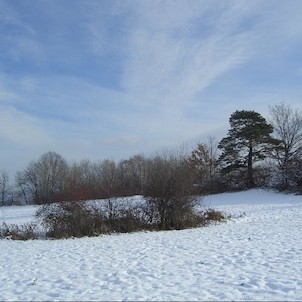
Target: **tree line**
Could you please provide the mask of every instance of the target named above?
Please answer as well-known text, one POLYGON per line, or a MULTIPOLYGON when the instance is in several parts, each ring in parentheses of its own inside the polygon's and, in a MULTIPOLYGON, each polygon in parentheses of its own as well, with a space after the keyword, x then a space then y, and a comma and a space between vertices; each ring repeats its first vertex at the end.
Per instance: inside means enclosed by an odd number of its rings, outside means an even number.
MULTIPOLYGON (((140 154, 118 162, 112 160, 92 161, 87 159, 70 163, 57 152, 48 152, 43 154, 36 160, 31 161, 25 169, 16 173, 14 186, 10 187, 8 173, 2 169, 0 176, 0 202, 2 206, 14 203, 27 204, 43 204, 58 201, 70 201, 107 198, 122 196, 142 195, 156 200, 158 209, 162 209, 163 213, 168 210, 169 197, 178 196, 176 200, 181 200, 182 196, 223 192, 258 187, 268 187, 288 191, 302 192, 302 114, 300 110, 283 103, 270 107, 270 117, 268 121, 258 112, 242 110, 234 112, 229 118, 230 128, 227 135, 221 141, 217 141, 211 136, 208 141, 199 143, 190 153, 178 151, 172 152, 165 152, 148 158, 140 154)), ((180 205, 175 211, 183 211, 180 205)))

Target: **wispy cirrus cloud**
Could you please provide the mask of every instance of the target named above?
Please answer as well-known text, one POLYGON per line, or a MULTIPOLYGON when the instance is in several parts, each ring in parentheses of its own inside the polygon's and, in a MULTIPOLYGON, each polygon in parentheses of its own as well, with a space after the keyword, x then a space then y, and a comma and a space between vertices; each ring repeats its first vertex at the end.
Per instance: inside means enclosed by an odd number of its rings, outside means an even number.
POLYGON ((238 30, 238 24, 244 17, 242 7, 229 5, 225 7, 217 3, 217 11, 209 18, 206 14, 213 11, 213 7, 207 3, 203 7, 202 2, 192 2, 176 1, 175 11, 168 11, 172 4, 168 2, 156 1, 158 2, 143 2, 137 7, 136 18, 132 25, 133 29, 129 36, 127 52, 128 58, 124 72, 123 83, 125 88, 133 93, 140 94, 144 93, 149 96, 153 95, 152 102, 168 103, 181 104, 189 102, 194 96, 216 80, 220 75, 243 63, 251 57, 253 50, 252 45, 255 41, 254 28, 247 31, 238 30), (155 14, 156 9, 159 2, 162 6, 159 15, 155 14), (190 7, 190 3, 195 4, 190 7))
MULTIPOLYGON (((128 41, 127 58, 123 75, 123 86, 142 105, 148 103, 156 104, 166 115, 178 117, 170 125, 176 125, 181 116, 183 120, 192 107, 194 111, 197 106, 207 109, 209 100, 202 96, 208 87, 217 83, 227 73, 234 73, 238 70, 243 74, 247 74, 251 65, 258 61, 265 64, 269 57, 279 56, 287 51, 287 45, 294 47, 301 39, 301 27, 297 26, 298 15, 302 5, 292 2, 288 5, 281 2, 268 2, 264 5, 261 1, 245 2, 232 1, 209 3, 197 2, 174 1, 172 10, 170 2, 162 1, 149 2, 141 1, 139 6, 135 6, 135 12, 128 41), (280 20, 280 14, 284 10, 284 19, 280 20), (247 66, 247 72, 243 71, 247 66)), ((239 99, 234 105, 243 104, 239 99)))

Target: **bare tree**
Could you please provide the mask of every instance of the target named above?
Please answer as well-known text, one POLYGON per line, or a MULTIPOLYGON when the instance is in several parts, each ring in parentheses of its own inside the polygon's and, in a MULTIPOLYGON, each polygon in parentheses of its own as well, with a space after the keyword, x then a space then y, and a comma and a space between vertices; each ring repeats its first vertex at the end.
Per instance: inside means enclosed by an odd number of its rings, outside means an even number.
POLYGON ((281 172, 281 184, 284 189, 288 189, 289 185, 291 170, 291 165, 301 151, 302 145, 302 111, 285 104, 286 103, 281 103, 281 104, 270 107, 271 124, 273 125, 274 129, 274 136, 282 142, 274 151, 273 156, 278 162, 279 172, 281 172))
POLYGON ((7 201, 10 188, 9 187, 9 175, 7 171, 5 170, 1 170, 0 175, 0 205, 5 205, 7 201))
POLYGON ((206 143, 201 143, 197 144, 197 148, 192 151, 189 160, 190 164, 192 165, 196 172, 197 179, 196 179, 198 187, 203 191, 207 191, 212 192, 215 190, 215 183, 218 170, 218 143, 215 138, 210 136, 206 143))
POLYGON ((143 186, 145 182, 146 176, 146 160, 143 155, 135 155, 127 160, 123 160, 119 162, 118 167, 120 174, 121 181, 122 185, 121 190, 127 195, 133 195, 142 194, 143 186))
POLYGON ((193 171, 187 160, 187 156, 183 157, 173 154, 162 154, 164 155, 154 157, 148 161, 148 165, 146 182, 144 190, 144 195, 148 203, 149 216, 156 220, 160 229, 177 229, 186 227, 190 225, 194 219, 194 207, 197 201, 194 188, 194 178, 193 171))
POLYGON ((21 204, 27 204, 30 202, 29 197, 31 194, 28 189, 29 189, 25 177, 24 172, 18 171, 16 174, 15 179, 14 198, 21 204))
POLYGON ((97 190, 98 183, 97 176, 97 165, 89 160, 82 160, 79 162, 75 162, 70 165, 69 172, 66 181, 66 190, 64 196, 62 196, 62 200, 81 200, 98 198, 100 194, 97 190))
POLYGON ((101 189, 104 193, 104 197, 111 197, 119 195, 120 189, 120 179, 117 167, 115 161, 106 159, 106 160, 101 161, 98 165, 98 177, 101 189))
POLYGON ((26 169, 19 175, 19 179, 22 179, 22 185, 25 191, 30 193, 29 197, 34 203, 39 204, 54 202, 56 195, 64 190, 66 175, 68 168, 68 166, 64 158, 59 154, 55 152, 47 152, 40 157, 37 161, 31 161, 26 169))

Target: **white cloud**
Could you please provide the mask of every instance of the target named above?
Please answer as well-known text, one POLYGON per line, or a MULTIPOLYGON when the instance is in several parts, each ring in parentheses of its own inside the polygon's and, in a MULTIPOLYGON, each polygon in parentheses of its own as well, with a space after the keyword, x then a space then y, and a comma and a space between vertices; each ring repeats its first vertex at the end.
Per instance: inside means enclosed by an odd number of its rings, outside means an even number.
POLYGON ((38 145, 49 145, 52 141, 52 140, 43 129, 40 124, 39 120, 23 113, 19 111, 12 107, 4 107, 0 106, 0 136, 4 139, 13 143, 18 146, 23 147, 23 146, 30 147, 34 147, 38 145))
POLYGON ((271 2, 265 5, 261 1, 245 2, 234 1, 210 3, 206 1, 204 7, 201 2, 175 1, 171 2, 167 1, 140 1, 136 7, 137 17, 132 24, 132 30, 129 36, 127 51, 128 58, 123 76, 123 85, 128 92, 141 102, 148 102, 158 106, 182 110, 198 96, 202 96, 202 92, 210 85, 214 84, 220 76, 251 61, 255 61, 260 57, 269 57, 272 52, 277 53, 286 49, 286 45, 281 46, 276 38, 281 32, 283 42, 293 44, 293 37, 298 38, 302 27, 297 28, 293 26, 298 20, 294 5, 284 5, 280 2, 271 2), (284 19, 280 20, 280 11, 286 6, 284 19), (294 12, 294 23, 289 12, 294 12), (207 30, 203 32, 203 26, 207 26, 207 30), (272 13, 271 9, 273 5, 275 9, 272 13), (189 7, 192 2, 195 7, 189 7))
POLYGON ((208 2, 203 6, 198 2, 175 1, 176 5, 172 5, 172 2, 148 2, 142 1, 137 9, 138 20, 133 21, 131 33, 128 40, 127 55, 127 60, 123 77, 123 85, 129 94, 133 94, 135 98, 141 102, 148 102, 164 108, 172 105, 182 110, 184 106, 190 105, 193 98, 211 84, 216 81, 219 76, 243 63, 251 57, 253 53, 255 38, 252 31, 242 32, 237 30, 238 23, 242 18, 242 8, 237 6, 224 8, 210 21, 206 13, 213 8, 208 2), (209 33, 203 35, 197 34, 201 26, 208 26, 209 33), (156 4, 164 5, 161 7, 157 6, 159 13, 155 13, 156 4), (192 2, 194 6, 187 4, 192 2))

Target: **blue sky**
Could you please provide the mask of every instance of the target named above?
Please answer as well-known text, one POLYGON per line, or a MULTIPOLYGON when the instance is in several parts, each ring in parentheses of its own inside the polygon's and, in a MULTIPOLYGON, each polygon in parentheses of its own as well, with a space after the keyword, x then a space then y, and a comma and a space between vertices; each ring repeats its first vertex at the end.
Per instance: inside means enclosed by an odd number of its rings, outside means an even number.
POLYGON ((153 0, 81 0, 0 0, 0 169, 5 169, 13 174, 16 170, 25 168, 29 161, 48 151, 56 151, 69 160, 88 158, 92 160, 112 159, 119 160, 140 153, 147 155, 166 147, 176 146, 181 143, 192 145, 204 140, 210 135, 220 139, 227 134, 229 116, 236 110, 256 110, 267 118, 269 105, 285 102, 299 109, 302 105, 302 0, 235 1, 153 0))

